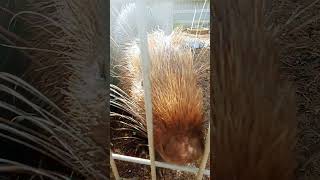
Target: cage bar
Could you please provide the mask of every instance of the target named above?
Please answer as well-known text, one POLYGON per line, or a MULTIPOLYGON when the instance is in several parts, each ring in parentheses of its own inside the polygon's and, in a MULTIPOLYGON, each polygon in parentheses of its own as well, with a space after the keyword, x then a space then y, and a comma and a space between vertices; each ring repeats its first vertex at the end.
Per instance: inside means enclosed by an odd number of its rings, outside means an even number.
POLYGON ((139 39, 140 39, 140 50, 141 54, 140 55, 142 62, 143 79, 144 97, 146 113, 147 129, 148 141, 149 149, 149 153, 151 164, 150 163, 151 169, 151 176, 152 180, 156 180, 155 154, 154 152, 153 123, 152 105, 151 96, 151 84, 149 76, 150 68, 150 61, 148 48, 148 44, 146 28, 146 22, 144 21, 147 13, 146 12, 146 4, 145 0, 136 0, 137 16, 136 23, 137 23, 139 39))
MULTIPOLYGON (((199 168, 186 166, 181 166, 167 163, 156 161, 155 162, 156 167, 159 167, 174 170, 183 171, 192 173, 196 173, 199 172, 199 168)), ((150 160, 146 159, 129 156, 112 153, 112 158, 118 160, 123 161, 140 164, 146 165, 150 165, 150 160)), ((209 176, 210 178, 210 170, 206 169, 203 169, 203 175, 209 176)))
POLYGON ((113 174, 116 180, 121 180, 120 176, 119 175, 118 170, 116 166, 115 162, 112 155, 113 154, 111 150, 110 153, 110 162, 113 174))
POLYGON ((199 171, 198 171, 196 179, 199 180, 201 180, 205 171, 206 164, 207 164, 210 153, 210 124, 209 124, 206 140, 204 153, 199 169, 199 171))

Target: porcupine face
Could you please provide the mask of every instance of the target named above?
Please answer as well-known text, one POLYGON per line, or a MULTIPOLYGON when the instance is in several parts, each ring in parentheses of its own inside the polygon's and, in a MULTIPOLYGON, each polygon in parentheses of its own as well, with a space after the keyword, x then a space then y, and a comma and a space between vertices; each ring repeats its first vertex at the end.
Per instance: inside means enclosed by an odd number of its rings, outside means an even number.
MULTIPOLYGON (((154 137, 156 150, 165 161, 177 164, 184 164, 193 162, 199 159, 203 152, 203 134, 202 130, 203 118, 202 100, 203 102, 202 90, 198 84, 197 79, 199 75, 192 54, 191 49, 183 46, 183 36, 181 32, 175 31, 169 37, 160 32, 155 32, 148 36, 150 58, 151 62, 150 77, 152 89, 153 116, 154 126, 154 137)), ((127 60, 129 60, 130 75, 134 81, 131 91, 131 97, 139 101, 141 112, 144 113, 143 95, 141 66, 138 47, 136 46, 127 60)))
MULTIPOLYGON (((178 132, 174 130, 165 129, 155 134, 155 136, 163 136, 155 141, 157 149, 157 152, 161 155, 162 159, 168 162, 176 164, 185 164, 194 162, 201 158, 203 151, 204 147, 203 143, 201 139, 202 133, 200 132, 194 132, 191 130, 183 130, 178 132)), ((176 128, 175 126, 171 128, 176 128)))

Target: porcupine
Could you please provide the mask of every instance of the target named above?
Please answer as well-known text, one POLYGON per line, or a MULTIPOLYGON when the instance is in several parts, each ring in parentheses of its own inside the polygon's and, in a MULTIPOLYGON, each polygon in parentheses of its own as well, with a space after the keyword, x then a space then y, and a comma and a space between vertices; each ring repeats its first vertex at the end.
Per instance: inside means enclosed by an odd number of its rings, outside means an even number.
POLYGON ((214 49, 212 53, 214 64, 213 77, 215 101, 213 107, 215 118, 212 124, 214 125, 212 148, 214 157, 212 156, 213 178, 221 180, 234 179, 240 180, 255 179, 265 180, 269 179, 280 180, 290 180, 294 178, 295 163, 294 148, 296 140, 295 101, 294 88, 279 74, 279 47, 273 32, 267 29, 266 14, 267 1, 243 0, 245 1, 231 0, 220 1, 213 0, 214 13, 213 32, 214 49))
MULTIPOLYGON (((9 26, 13 26, 15 21, 25 23, 22 36, 28 44, 18 45, 22 51, 28 54, 31 60, 30 65, 24 74, 23 79, 32 85, 33 89, 24 86, 26 90, 34 93, 34 88, 45 96, 41 96, 36 92, 37 97, 28 101, 33 103, 33 107, 36 107, 34 117, 30 124, 34 123, 34 127, 30 127, 21 132, 41 138, 30 140, 43 153, 48 154, 62 164, 78 172, 83 176, 89 179, 109 179, 108 157, 109 152, 108 145, 108 114, 107 95, 109 90, 107 81, 104 77, 108 56, 108 35, 107 17, 107 1, 93 0, 86 1, 41 0, 22 1, 26 8, 16 12, 5 11, 14 17, 9 26), (40 127, 39 131, 33 128, 40 127)), ((30 117, 30 112, 22 115, 30 117)), ((19 124, 10 123, 16 125, 19 130, 19 124)), ((67 176, 69 174, 61 174, 67 176)))
MULTIPOLYGON (((147 24, 148 44, 151 66, 150 74, 153 110, 154 132, 155 150, 159 156, 158 158, 167 162, 178 164, 184 164, 196 162, 203 155, 203 142, 205 127, 203 100, 203 90, 200 84, 203 74, 209 67, 209 62, 196 60, 202 56, 196 56, 187 37, 180 29, 176 29, 169 35, 160 29, 165 26, 151 17, 155 16, 150 10, 151 15, 146 20, 147 24)), ((116 16, 111 17, 111 37, 114 42, 111 46, 113 48, 112 55, 111 71, 114 71, 120 87, 126 95, 119 96, 114 92, 115 102, 114 106, 119 108, 119 103, 123 102, 121 108, 133 116, 134 120, 126 122, 134 126, 137 132, 142 132, 142 137, 146 138, 146 126, 143 93, 143 88, 139 42, 137 38, 136 11, 136 7, 133 2, 123 8, 116 16)), ((117 91, 116 87, 113 91, 117 91)))

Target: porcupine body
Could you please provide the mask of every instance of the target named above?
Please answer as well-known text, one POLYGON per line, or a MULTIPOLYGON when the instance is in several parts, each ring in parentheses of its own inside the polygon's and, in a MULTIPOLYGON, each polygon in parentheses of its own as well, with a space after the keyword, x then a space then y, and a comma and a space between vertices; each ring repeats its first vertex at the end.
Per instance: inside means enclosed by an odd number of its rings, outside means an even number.
MULTIPOLYGON (((188 43, 187 37, 181 30, 174 30, 171 35, 166 35, 163 31, 147 23, 148 30, 148 45, 151 65, 150 74, 153 108, 155 148, 161 159, 167 162, 178 164, 184 164, 197 161, 201 156, 203 152, 204 115, 203 102, 203 91, 200 83, 201 77, 208 66, 209 65, 196 60, 194 53, 188 43)), ((115 21, 115 26, 111 29, 118 29, 114 33, 115 39, 125 37, 121 34, 132 34, 129 41, 124 42, 123 39, 118 41, 121 53, 115 51, 113 56, 114 70, 118 72, 117 77, 120 81, 119 86, 128 96, 124 99, 130 103, 124 103, 127 110, 135 118, 134 122, 134 126, 141 131, 146 138, 146 123, 145 119, 142 66, 139 43, 134 33, 127 33, 128 29, 132 29, 137 30, 136 24, 128 23, 128 19, 123 17, 130 17, 136 13, 135 5, 131 4, 125 8, 115 21), (129 28, 119 30, 119 23, 123 26, 129 26, 129 28)))
POLYGON ((272 32, 266 30, 265 9, 267 1, 257 1, 251 0, 239 1, 227 0, 223 1, 213 0, 215 18, 213 29, 214 49, 213 53, 214 65, 214 92, 215 97, 214 110, 215 118, 213 122, 214 127, 212 148, 214 156, 212 159, 214 179, 225 180, 235 179, 240 180, 257 179, 264 180, 271 179, 278 180, 290 180, 294 178, 295 162, 294 150, 296 131, 294 90, 279 74, 279 50, 272 32))
POLYGON ((24 32, 29 36, 23 36, 28 43, 27 49, 25 51, 32 57, 32 61, 23 78, 47 98, 53 102, 56 106, 50 106, 37 98, 34 103, 43 111, 51 112, 50 119, 46 119, 48 123, 55 125, 51 129, 50 133, 55 133, 47 138, 46 131, 39 131, 44 141, 57 148, 55 149, 49 146, 44 146, 39 142, 41 149, 43 149, 65 165, 79 172, 84 176, 90 179, 109 179, 107 158, 109 150, 107 143, 109 134, 107 116, 108 108, 106 99, 109 89, 104 78, 108 55, 107 42, 107 17, 105 8, 108 7, 105 1, 96 0, 84 1, 75 1, 53 0, 47 1, 37 0, 25 1, 27 8, 15 14, 14 19, 24 23, 24 32))

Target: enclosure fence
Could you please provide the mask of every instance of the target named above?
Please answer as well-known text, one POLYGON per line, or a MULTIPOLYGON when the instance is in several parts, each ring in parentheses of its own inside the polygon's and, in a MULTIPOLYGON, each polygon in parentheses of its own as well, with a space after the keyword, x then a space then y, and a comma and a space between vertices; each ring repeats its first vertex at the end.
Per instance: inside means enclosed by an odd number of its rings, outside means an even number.
MULTIPOLYGON (((155 161, 155 154, 153 138, 153 120, 152 113, 151 90, 151 85, 150 80, 148 75, 150 70, 148 46, 146 27, 146 22, 144 21, 146 16, 146 0, 136 0, 137 16, 138 29, 140 41, 141 54, 142 64, 144 91, 146 115, 149 150, 149 155, 150 159, 145 159, 134 157, 117 154, 113 153, 110 149, 110 163, 113 174, 116 180, 122 179, 119 175, 115 160, 125 161, 128 162, 146 165, 149 165, 151 168, 151 179, 156 180, 156 167, 165 168, 173 170, 185 171, 186 172, 196 173, 196 179, 201 180, 204 175, 210 176, 210 170, 205 169, 209 157, 210 151, 210 124, 209 126, 206 137, 204 153, 199 168, 197 168, 186 166, 180 166, 162 162, 155 161)), ((207 0, 205 0, 203 8, 207 2, 207 0)), ((201 17, 204 11, 202 7, 201 17)), ((177 13, 184 13, 183 10, 177 13)))

